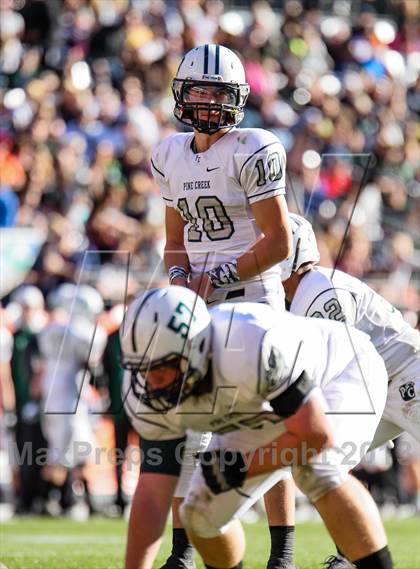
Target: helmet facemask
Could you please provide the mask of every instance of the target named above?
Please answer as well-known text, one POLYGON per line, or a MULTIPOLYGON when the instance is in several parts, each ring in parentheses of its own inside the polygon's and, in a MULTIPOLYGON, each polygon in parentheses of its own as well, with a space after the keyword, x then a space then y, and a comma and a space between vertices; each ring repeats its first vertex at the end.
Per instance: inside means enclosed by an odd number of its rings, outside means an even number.
POLYGON ((176 103, 174 111, 175 117, 184 124, 191 126, 199 132, 211 134, 221 129, 236 126, 241 122, 244 116, 244 108, 249 92, 249 86, 245 84, 240 84, 211 81, 200 81, 185 79, 173 79, 172 89, 176 103), (205 94, 206 88, 214 92, 216 101, 200 101, 200 91, 205 94))
POLYGON ((174 353, 161 359, 146 363, 138 364, 127 362, 123 364, 124 368, 131 372, 131 386, 136 397, 145 405, 149 407, 156 412, 165 413, 182 403, 191 396, 203 380, 205 376, 198 370, 190 367, 187 357, 174 353), (177 372, 175 379, 168 385, 162 388, 152 389, 143 374, 162 367, 175 369, 177 372))

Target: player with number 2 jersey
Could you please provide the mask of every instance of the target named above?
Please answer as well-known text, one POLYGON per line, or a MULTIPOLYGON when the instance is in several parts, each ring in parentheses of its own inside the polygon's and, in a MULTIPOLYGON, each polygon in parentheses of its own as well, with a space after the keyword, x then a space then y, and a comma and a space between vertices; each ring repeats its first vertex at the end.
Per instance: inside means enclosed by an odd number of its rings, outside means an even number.
POLYGON ((294 242, 294 254, 282 264, 282 276, 291 312, 296 315, 342 321, 368 334, 377 351, 384 360, 389 380, 387 401, 384 413, 372 446, 379 446, 406 431, 419 441, 420 413, 420 334, 405 321, 401 313, 384 298, 360 280, 341 271, 317 266, 320 258, 315 236, 311 224, 299 216, 290 214, 294 242))

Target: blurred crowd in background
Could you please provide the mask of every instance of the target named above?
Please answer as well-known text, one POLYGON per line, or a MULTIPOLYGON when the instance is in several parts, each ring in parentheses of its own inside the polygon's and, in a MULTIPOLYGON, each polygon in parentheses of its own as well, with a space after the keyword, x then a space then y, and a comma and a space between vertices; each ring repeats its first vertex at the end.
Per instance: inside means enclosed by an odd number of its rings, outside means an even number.
MULTIPOLYGON (((24 281, 42 291, 14 298, 15 282, 3 294, 2 320, 14 334, 12 376, 16 389, 18 428, 30 424, 30 435, 42 446, 42 433, 35 430, 37 413, 26 405, 40 399, 36 378, 37 349, 35 339, 49 320, 43 301, 66 281, 92 284, 105 300, 99 319, 108 336, 102 384, 97 388, 109 405, 117 404, 113 418, 120 449, 127 443, 128 426, 118 400, 120 375, 116 331, 122 319, 121 304, 140 288, 167 283, 162 263, 164 208, 150 170, 151 149, 159 140, 184 127, 174 119, 171 83, 184 52, 203 43, 221 43, 241 55, 251 90, 242 126, 268 128, 282 140, 287 152, 287 194, 289 209, 305 215, 314 224, 324 265, 337 266, 369 283, 402 311, 413 327, 419 324, 420 296, 416 281, 420 272, 419 248, 420 194, 419 157, 420 63, 417 2, 409 0, 358 1, 342 0, 299 0, 240 2, 233 3, 216 0, 0 0, 0 226, 3 261, 22 236, 37 246, 24 281)), ((420 483, 411 472, 404 484, 396 485, 396 502, 404 492, 411 497, 420 483)), ((32 509, 32 497, 20 499, 21 512, 32 509)), ((19 274, 19 254, 9 268, 19 274)), ((116 504, 125 506, 119 490, 116 504)))

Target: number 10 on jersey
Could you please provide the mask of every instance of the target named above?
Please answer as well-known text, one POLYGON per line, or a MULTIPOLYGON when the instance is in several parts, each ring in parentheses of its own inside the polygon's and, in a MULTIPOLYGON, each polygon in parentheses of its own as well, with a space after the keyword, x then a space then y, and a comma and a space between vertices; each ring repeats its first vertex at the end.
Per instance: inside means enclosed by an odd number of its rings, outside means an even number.
POLYGON ((196 216, 191 212, 186 198, 179 199, 177 203, 177 207, 181 212, 184 219, 191 224, 188 230, 188 242, 198 242, 202 241, 203 231, 209 240, 216 241, 229 239, 234 234, 234 228, 232 220, 230 219, 222 202, 217 196, 199 196, 195 202, 196 216), (199 219, 202 223, 202 231, 200 228, 199 219))

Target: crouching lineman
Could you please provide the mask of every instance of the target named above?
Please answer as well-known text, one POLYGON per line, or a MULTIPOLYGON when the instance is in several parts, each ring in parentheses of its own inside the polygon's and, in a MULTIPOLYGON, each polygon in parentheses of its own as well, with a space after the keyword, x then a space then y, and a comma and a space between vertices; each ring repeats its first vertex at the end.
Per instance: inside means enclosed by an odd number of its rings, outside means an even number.
POLYGON ((365 334, 337 323, 306 319, 272 311, 267 305, 249 303, 221 304, 208 312, 203 300, 187 288, 173 287, 149 290, 129 306, 121 333, 125 372, 125 406, 134 426, 141 436, 142 466, 132 506, 127 544, 126 569, 150 569, 157 552, 180 472, 182 457, 181 449, 188 430, 213 432, 209 450, 201 454, 201 468, 196 469, 181 510, 182 520, 189 536, 208 569, 237 569, 242 567, 245 546, 243 531, 238 519, 257 500, 278 481, 283 467, 292 465, 295 482, 317 507, 332 537, 347 557, 360 569, 391 569, 392 563, 379 513, 370 495, 356 479, 348 476, 349 469, 358 463, 370 444, 385 404, 387 379, 384 364, 365 334), (352 449, 351 461, 347 461, 349 445, 352 449), (324 408, 333 413, 327 419, 324 408))
POLYGON ((296 315, 342 321, 368 334, 377 351, 383 358, 389 378, 388 396, 384 412, 371 448, 376 448, 395 438, 405 431, 411 434, 416 440, 420 442, 420 333, 409 325, 397 309, 363 282, 341 271, 318 266, 320 256, 312 226, 307 220, 295 214, 290 214, 293 237, 293 255, 281 264, 283 283, 290 312, 296 315))
MULTIPOLYGON (((283 284, 291 313, 301 316, 320 318, 345 322, 368 334, 377 351, 383 358, 386 368, 389 382, 387 399, 384 412, 372 443, 372 448, 376 448, 395 438, 405 431, 420 442, 420 333, 409 325, 403 318, 400 312, 382 297, 361 281, 341 271, 318 266, 320 256, 312 226, 306 219, 294 214, 289 214, 293 237, 293 254, 285 261, 281 263, 283 284)), ((329 569, 344 569, 352 566, 344 559, 339 557, 330 560, 329 569)))

